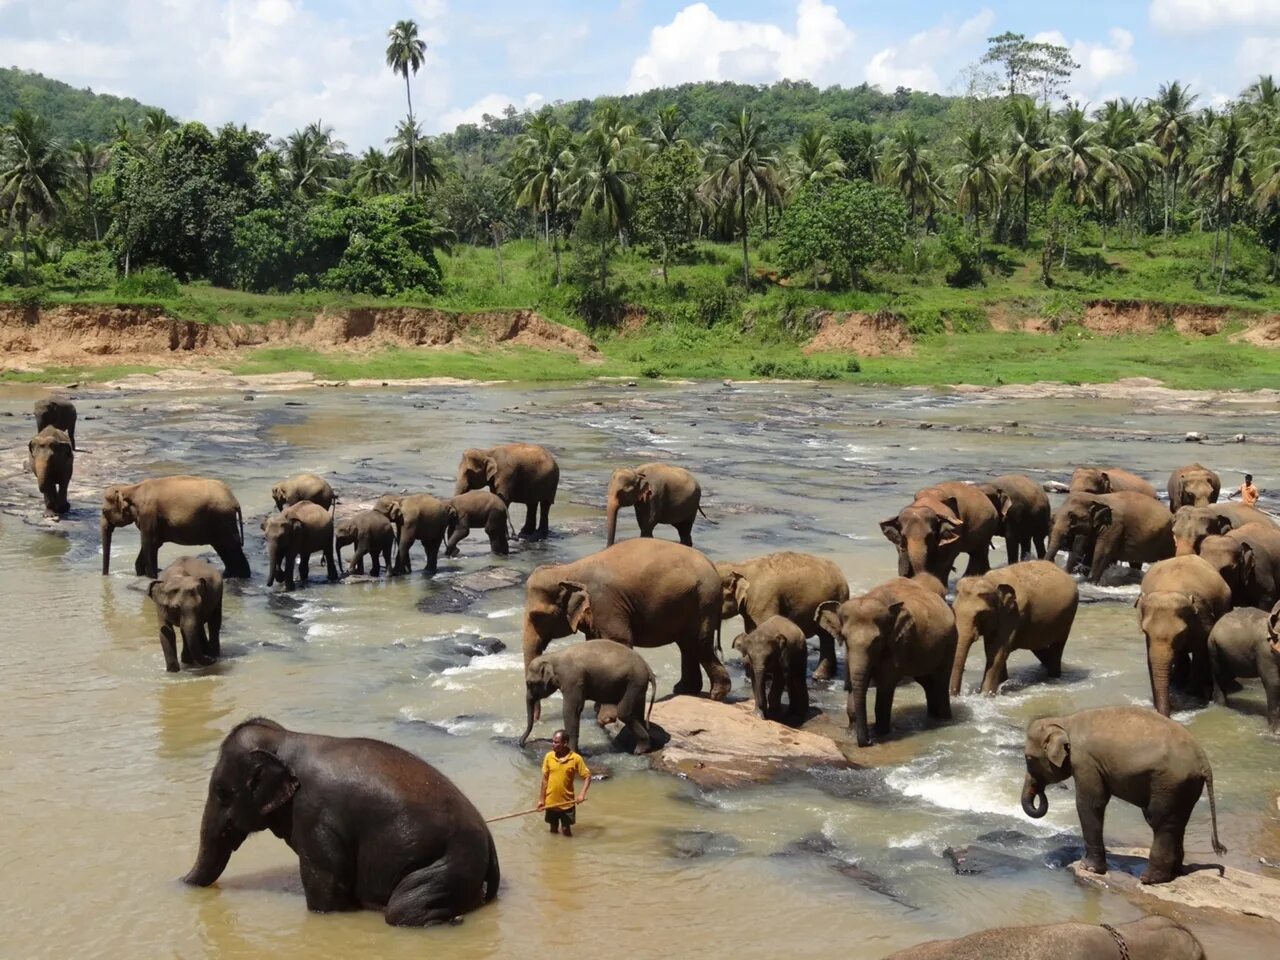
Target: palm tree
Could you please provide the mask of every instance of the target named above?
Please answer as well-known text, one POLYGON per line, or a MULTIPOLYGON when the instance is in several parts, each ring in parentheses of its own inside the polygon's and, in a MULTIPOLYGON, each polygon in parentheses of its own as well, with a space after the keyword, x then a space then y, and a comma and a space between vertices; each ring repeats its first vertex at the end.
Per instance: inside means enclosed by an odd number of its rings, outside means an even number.
POLYGON ((846 176, 857 179, 874 180, 880 168, 883 143, 872 129, 866 126, 859 126, 843 139, 841 146, 843 150, 842 159, 846 168, 846 176))
POLYGON ((1145 191, 1156 155, 1153 146, 1141 137, 1141 120, 1137 106, 1131 99, 1108 100, 1097 114, 1096 139, 1104 160, 1095 173, 1099 218, 1102 234, 1102 248, 1106 249, 1108 219, 1114 214, 1118 221, 1127 210, 1136 210, 1138 198, 1145 191))
POLYGON ((950 172, 956 183, 956 205, 964 212, 966 217, 972 217, 976 232, 980 238, 982 205, 984 199, 995 197, 1004 166, 998 158, 995 140, 986 133, 983 125, 978 123, 956 141, 961 159, 952 167, 950 172))
MULTIPOLYGON (((624 236, 632 211, 632 182, 636 164, 634 128, 622 121, 616 107, 607 105, 599 111, 577 148, 575 161, 569 176, 569 194, 571 201, 581 208, 589 208, 605 217, 607 223, 620 236, 624 236)), ((602 288, 607 278, 607 264, 602 256, 602 288)))
POLYGON ((650 134, 647 141, 656 153, 688 144, 688 140, 678 134, 687 118, 679 104, 669 104, 659 108, 650 124, 650 134))
POLYGON ((394 135, 385 141, 391 146, 390 159, 400 177, 413 183, 413 177, 417 177, 425 187, 437 185, 443 181, 444 173, 419 125, 406 119, 400 122, 394 135))
POLYGON ((1250 122, 1268 123, 1280 118, 1280 84, 1276 83, 1272 74, 1262 75, 1242 93, 1241 101, 1248 113, 1250 122))
POLYGON ((179 123, 165 111, 159 108, 146 108, 141 126, 142 136, 148 150, 154 150, 165 133, 177 129, 179 123))
POLYGON ((828 134, 817 128, 811 128, 802 134, 799 140, 789 153, 787 160, 788 179, 793 187, 798 188, 807 183, 814 183, 841 177, 846 171, 845 165, 837 153, 828 134))
POLYGON ((324 125, 321 121, 316 121, 277 142, 285 183, 290 190, 303 198, 310 199, 331 186, 334 168, 339 156, 345 151, 345 144, 333 137, 333 127, 324 125))
POLYGON ((358 159, 352 171, 352 184, 355 191, 365 196, 375 196, 394 192, 397 186, 397 176, 387 155, 375 148, 369 147, 358 159))
MULTIPOLYGON (((417 130, 414 119, 409 78, 410 72, 416 75, 425 60, 426 43, 418 37, 418 25, 412 20, 400 20, 388 32, 388 45, 385 53, 387 66, 396 74, 403 75, 405 82, 409 125, 413 132, 417 130)), ((417 187, 416 146, 411 143, 409 152, 411 193, 416 194, 417 187)))
POLYGON ((1194 119, 1191 110, 1198 97, 1176 80, 1168 84, 1161 84, 1154 99, 1150 103, 1149 135, 1161 157, 1164 201, 1164 235, 1169 236, 1171 221, 1171 208, 1176 199, 1179 176, 1191 148, 1194 125, 1194 119))
POLYGON ((737 199, 742 241, 744 287, 750 287, 748 196, 753 193, 763 197, 776 195, 777 158, 769 152, 765 142, 767 127, 763 121, 757 120, 750 108, 743 108, 739 114, 727 122, 718 122, 713 129, 713 143, 707 159, 710 175, 706 183, 724 196, 737 199))
POLYGON ((925 138, 913 127, 904 124, 888 139, 882 169, 882 178, 886 185, 900 193, 908 205, 909 217, 914 225, 919 213, 930 214, 946 197, 934 173, 931 151, 925 145, 925 138))
POLYGON ((20 108, 14 114, 0 141, 0 209, 6 210, 12 220, 16 220, 22 237, 24 283, 29 284, 29 225, 32 220, 47 222, 60 206, 59 194, 69 182, 68 169, 63 151, 51 134, 47 123, 43 118, 20 108))
POLYGON ((1097 132, 1080 106, 1071 103, 1060 117, 1057 134, 1044 152, 1044 159, 1036 172, 1037 176, 1055 175, 1066 184, 1076 205, 1082 207, 1092 202, 1095 180, 1101 168, 1108 162, 1107 151, 1097 140, 1097 132))
POLYGON ((556 120, 549 106, 535 116, 517 142, 510 169, 510 180, 517 205, 542 214, 546 241, 553 249, 556 266, 556 284, 562 279, 557 215, 569 172, 573 164, 572 136, 568 128, 556 120))
POLYGON ((1225 245, 1217 287, 1219 294, 1230 262, 1233 215, 1233 204, 1237 190, 1247 196, 1252 190, 1254 151, 1240 113, 1233 110, 1218 118, 1207 131, 1196 155, 1198 162, 1193 174, 1193 186, 1208 196, 1213 201, 1215 212, 1215 239, 1213 269, 1217 267, 1219 237, 1222 227, 1222 218, 1225 213, 1225 245))
POLYGON ((86 206, 88 207, 93 225, 95 242, 101 239, 97 217, 92 194, 94 176, 106 166, 107 152, 105 145, 91 143, 83 139, 77 139, 70 145, 68 153, 71 165, 76 175, 83 178, 83 186, 86 206))
POLYGON ((1022 205, 1020 245, 1025 250, 1029 239, 1029 201, 1032 181, 1043 160, 1043 152, 1047 146, 1045 115, 1030 98, 1018 97, 1008 102, 1010 125, 1006 142, 1007 158, 1006 162, 1011 173, 1020 183, 1022 205))

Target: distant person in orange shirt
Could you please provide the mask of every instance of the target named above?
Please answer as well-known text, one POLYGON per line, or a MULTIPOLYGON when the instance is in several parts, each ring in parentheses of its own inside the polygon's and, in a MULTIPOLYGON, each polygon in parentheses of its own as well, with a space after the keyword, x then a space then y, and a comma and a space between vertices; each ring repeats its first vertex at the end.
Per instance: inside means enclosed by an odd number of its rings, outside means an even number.
POLYGON ((581 756, 570 749, 565 730, 556 730, 552 738, 552 750, 544 756, 540 796, 537 808, 545 811, 545 820, 550 826, 550 833, 572 837, 572 827, 576 821, 575 808, 586 801, 590 783, 590 772, 581 756), (574 780, 581 777, 583 784, 581 794, 575 798, 574 780))
POLYGON ((1256 505, 1259 499, 1259 492, 1257 488, 1253 483, 1253 479, 1251 474, 1246 474, 1244 478, 1244 482, 1240 489, 1241 500, 1243 504, 1251 506, 1256 505))

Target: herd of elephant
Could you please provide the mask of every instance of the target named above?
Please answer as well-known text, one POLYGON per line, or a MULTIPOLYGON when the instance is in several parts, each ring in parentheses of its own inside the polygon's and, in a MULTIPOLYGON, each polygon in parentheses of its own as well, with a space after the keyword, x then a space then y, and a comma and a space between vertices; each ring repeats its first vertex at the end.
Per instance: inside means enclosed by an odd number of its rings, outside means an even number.
MULTIPOLYGON (((821 557, 787 551, 716 565, 691 544, 702 488, 689 470, 656 463, 613 472, 607 494, 607 546, 574 562, 538 566, 527 578, 522 634, 527 718, 522 747, 539 718, 541 699, 561 692, 567 737, 576 750, 582 709, 594 700, 599 722, 618 720, 632 729, 637 754, 651 748, 644 694, 657 692, 653 672, 635 649, 676 643, 682 663, 676 694, 700 694, 705 672, 713 699, 725 700, 732 682, 719 656, 722 622, 741 615, 745 629, 731 643, 743 658, 757 715, 801 724, 809 713, 809 684, 838 676, 837 645, 843 647, 848 721, 860 747, 890 733, 895 690, 906 679, 921 684, 930 718, 949 720, 971 646, 981 639, 985 653, 980 693, 998 694, 1012 652, 1026 650, 1057 678, 1079 600, 1076 571, 1095 583, 1115 563, 1145 570, 1137 603, 1155 708, 1108 707, 1034 721, 1027 730, 1022 807, 1030 817, 1045 816, 1045 786, 1074 777, 1088 870, 1106 872, 1102 819, 1111 795, 1143 808, 1154 838, 1144 883, 1169 882, 1183 866, 1183 834, 1205 785, 1219 854, 1212 772, 1202 748, 1170 715, 1170 687, 1225 703, 1240 678, 1262 678, 1272 730, 1280 721, 1280 526, 1256 507, 1220 502, 1219 476, 1197 463, 1173 471, 1165 505, 1150 482, 1122 469, 1078 468, 1055 511, 1042 485, 1020 474, 980 482, 942 482, 924 489, 879 527, 897 550, 897 576, 855 597, 840 567, 821 557), (618 511, 632 505, 642 537, 615 543, 618 511), (988 556, 994 536, 1005 540, 1008 565, 992 571, 988 556), (549 654, 550 641, 578 633, 590 640, 549 654), (962 553, 968 564, 948 604, 947 583, 962 553), (675 527, 680 543, 652 537, 659 523, 675 527), (808 673, 810 637, 818 640, 817 668, 808 673), (874 723, 866 710, 870 686, 876 689, 874 723)), ((386 743, 296 734, 260 717, 236 727, 225 740, 211 781, 192 884, 212 884, 249 831, 272 829, 300 854, 308 906, 324 910, 372 904, 386 908, 388 922, 414 924, 452 918, 496 895, 499 868, 492 838, 474 806, 432 766, 386 743), (328 848, 321 822, 327 792, 349 789, 346 770, 361 768, 367 796, 350 808, 353 815, 379 805, 383 814, 350 824, 374 850, 414 838, 387 856, 386 870, 376 877, 355 874, 349 851, 328 848), (305 809, 293 798, 301 783, 309 784, 305 809)), ((527 506, 521 538, 545 538, 560 476, 555 457, 541 445, 511 444, 462 454, 454 497, 384 495, 370 508, 335 522, 336 494, 323 478, 303 473, 271 490, 278 511, 263 521, 271 584, 305 582, 310 555, 322 553, 330 581, 342 572, 341 548, 354 546, 353 570, 408 574, 412 545, 422 543, 428 575, 435 572, 441 544, 451 556, 472 527, 483 528, 496 555, 508 553, 511 505, 527 506)), ((109 571, 112 530, 135 523, 142 539, 134 573, 151 578, 167 669, 179 670, 175 630, 183 636, 182 662, 206 665, 219 655, 223 574, 206 561, 186 557, 158 570, 160 544, 211 545, 229 577, 249 577, 239 502, 215 479, 174 475, 106 489, 101 514, 103 574, 109 571)), ((30 461, 49 511, 64 511, 74 452, 74 406, 39 404, 30 461)), ((922 946, 901 957, 969 956, 922 946)), ((1203 955, 1131 951, 1132 957, 1203 955)), ((995 948, 972 956, 1014 956, 995 948)))

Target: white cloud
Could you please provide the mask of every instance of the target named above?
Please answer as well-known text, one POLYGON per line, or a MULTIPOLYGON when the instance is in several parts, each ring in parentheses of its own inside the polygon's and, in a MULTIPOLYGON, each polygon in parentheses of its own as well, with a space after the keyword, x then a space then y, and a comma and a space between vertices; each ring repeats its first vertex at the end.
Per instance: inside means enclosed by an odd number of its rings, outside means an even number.
POLYGON ((1069 44, 1061 31, 1049 31, 1036 34, 1032 39, 1038 42, 1055 44, 1068 47, 1073 58, 1080 66, 1068 84, 1073 96, 1082 97, 1098 96, 1104 84, 1112 83, 1116 78, 1136 73, 1137 63, 1133 54, 1134 38, 1130 32, 1121 28, 1113 28, 1108 32, 1109 42, 1097 42, 1078 39, 1069 44))
POLYGON ((1245 38, 1241 43, 1236 65, 1239 71, 1251 82, 1260 74, 1268 74, 1277 72, 1277 67, 1280 63, 1280 37, 1271 37, 1251 36, 1245 38))
POLYGON ((499 118, 508 106, 514 106, 518 109, 535 109, 544 102, 544 97, 537 93, 529 93, 520 99, 497 93, 491 93, 467 106, 447 111, 441 115, 439 125, 442 130, 450 131, 462 124, 480 124, 485 113, 499 118))
POLYGON ((647 49, 633 64, 627 87, 629 93, 694 81, 734 80, 742 82, 767 82, 780 79, 822 79, 851 47, 855 36, 841 18, 836 7, 821 0, 797 0, 794 33, 770 23, 722 19, 704 3, 695 3, 679 11, 669 24, 652 28, 647 49))
POLYGON ((941 60, 953 61, 958 48, 969 46, 986 38, 995 19, 992 10, 986 8, 954 28, 948 21, 913 35, 903 45, 884 48, 875 54, 866 67, 866 82, 886 91, 892 91, 901 86, 909 89, 937 92, 942 88, 934 65, 941 60))
POLYGON ((1159 28, 1174 32, 1193 32, 1228 26, 1253 28, 1266 27, 1280 27, 1280 3, 1275 0, 1150 0, 1149 13, 1150 20, 1159 28))

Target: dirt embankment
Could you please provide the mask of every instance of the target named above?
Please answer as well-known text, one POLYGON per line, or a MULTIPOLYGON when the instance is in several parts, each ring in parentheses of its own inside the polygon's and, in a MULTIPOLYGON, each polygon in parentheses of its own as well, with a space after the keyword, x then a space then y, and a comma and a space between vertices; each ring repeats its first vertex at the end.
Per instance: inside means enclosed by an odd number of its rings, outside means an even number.
POLYGON ((865 357, 898 356, 911 353, 913 344, 902 317, 884 310, 873 314, 854 312, 845 313, 825 312, 817 317, 818 331, 811 341, 802 349, 805 354, 834 351, 849 352, 865 357))
POLYGON ((470 315, 420 308, 353 308, 309 317, 258 324, 211 325, 175 318, 154 307, 65 305, 44 310, 0 306, 0 368, 35 369, 56 365, 85 366, 118 363, 171 366, 199 362, 260 346, 297 346, 326 351, 364 351, 390 347, 427 347, 512 345, 571 352, 587 363, 599 360, 599 351, 585 334, 548 320, 531 310, 494 311, 470 315))

